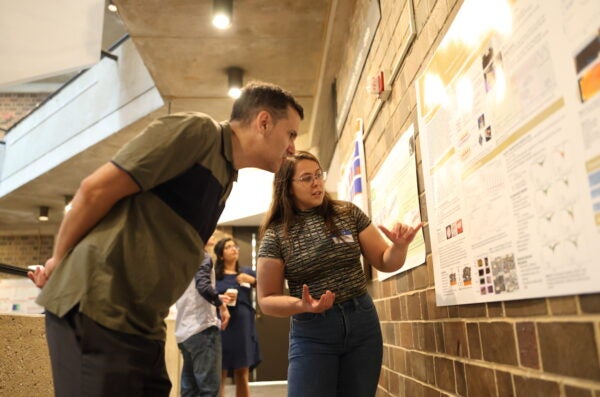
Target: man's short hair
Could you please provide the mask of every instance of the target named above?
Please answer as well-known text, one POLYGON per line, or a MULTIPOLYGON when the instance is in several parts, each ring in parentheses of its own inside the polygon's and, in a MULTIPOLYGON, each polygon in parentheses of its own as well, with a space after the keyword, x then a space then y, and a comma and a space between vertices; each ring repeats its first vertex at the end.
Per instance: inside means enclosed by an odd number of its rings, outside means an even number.
POLYGON ((250 123, 255 116, 262 110, 268 111, 275 121, 283 118, 287 118, 288 105, 298 112, 301 120, 304 116, 303 108, 290 93, 278 86, 273 84, 260 82, 251 82, 245 86, 242 90, 241 96, 234 102, 230 119, 230 121, 239 121, 243 125, 250 123))

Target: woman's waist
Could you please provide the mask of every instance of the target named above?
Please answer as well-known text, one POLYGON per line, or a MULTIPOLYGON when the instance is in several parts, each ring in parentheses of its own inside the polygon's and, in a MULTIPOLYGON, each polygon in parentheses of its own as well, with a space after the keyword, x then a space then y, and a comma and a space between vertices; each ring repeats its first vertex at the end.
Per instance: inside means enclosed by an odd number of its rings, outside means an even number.
POLYGON ((323 312, 317 313, 305 312, 296 314, 292 316, 293 321, 298 321, 305 324, 311 323, 317 319, 322 319, 319 321, 328 321, 337 319, 348 315, 352 316, 352 313, 364 313, 375 310, 374 304, 370 295, 366 292, 361 295, 350 298, 342 302, 336 302, 328 309, 323 312))
MULTIPOLYGON (((356 284, 335 286, 329 285, 315 285, 308 283, 310 295, 315 299, 319 299, 322 295, 328 291, 335 293, 336 297, 334 303, 342 303, 352 299, 363 295, 367 292, 366 283, 362 283, 356 284)), ((290 295, 302 299, 302 285, 294 286, 290 285, 290 295)))
POLYGON ((333 306, 338 306, 344 308, 354 308, 364 303, 367 303, 371 301, 370 295, 365 291, 359 295, 352 296, 341 300, 336 299, 333 306))

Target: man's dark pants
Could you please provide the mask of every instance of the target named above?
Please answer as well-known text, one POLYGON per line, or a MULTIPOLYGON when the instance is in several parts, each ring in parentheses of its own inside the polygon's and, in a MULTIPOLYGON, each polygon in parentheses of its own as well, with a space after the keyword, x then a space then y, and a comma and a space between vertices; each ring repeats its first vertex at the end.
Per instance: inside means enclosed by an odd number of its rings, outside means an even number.
POLYGON ((104 396, 115 397, 124 396, 133 397, 137 396, 168 397, 171 387, 165 365, 164 342, 111 330, 100 325, 81 313, 77 306, 61 318, 46 312, 46 332, 50 354, 55 394, 58 397, 84 396, 89 397, 104 396))

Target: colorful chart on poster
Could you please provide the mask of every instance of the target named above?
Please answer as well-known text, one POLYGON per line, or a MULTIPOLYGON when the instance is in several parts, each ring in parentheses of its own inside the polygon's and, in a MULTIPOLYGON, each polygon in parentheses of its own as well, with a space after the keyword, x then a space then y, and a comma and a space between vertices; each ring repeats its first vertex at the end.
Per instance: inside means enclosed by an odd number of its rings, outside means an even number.
POLYGON ((356 119, 356 131, 355 138, 352 144, 352 151, 350 155, 342 165, 341 175, 337 189, 339 199, 352 202, 368 214, 368 201, 366 193, 366 178, 364 172, 365 157, 364 153, 363 134, 363 123, 362 119, 356 119))

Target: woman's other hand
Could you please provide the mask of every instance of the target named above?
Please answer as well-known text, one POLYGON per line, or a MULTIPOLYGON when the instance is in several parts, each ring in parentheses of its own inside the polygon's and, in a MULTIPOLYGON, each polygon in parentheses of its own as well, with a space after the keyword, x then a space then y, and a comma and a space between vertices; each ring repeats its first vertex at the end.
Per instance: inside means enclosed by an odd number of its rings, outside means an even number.
POLYGON ((248 274, 244 273, 241 273, 236 276, 236 280, 240 285, 244 283, 251 284, 249 285, 254 285, 256 281, 256 278, 248 274))
POLYGON ((312 297, 309 292, 309 287, 304 283, 302 294, 302 305, 306 312, 319 313, 323 312, 331 308, 335 300, 335 293, 328 290, 317 300, 312 297))

